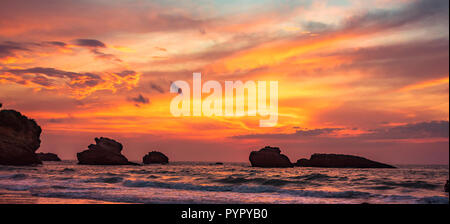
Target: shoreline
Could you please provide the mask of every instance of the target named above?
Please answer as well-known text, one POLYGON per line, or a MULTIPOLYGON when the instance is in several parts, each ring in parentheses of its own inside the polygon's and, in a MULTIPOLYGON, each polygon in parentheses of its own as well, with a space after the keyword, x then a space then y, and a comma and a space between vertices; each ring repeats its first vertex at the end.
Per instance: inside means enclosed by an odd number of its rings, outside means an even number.
POLYGON ((98 200, 88 199, 78 199, 66 198, 44 197, 40 197, 31 195, 31 193, 27 191, 20 191, 0 190, 0 204, 127 204, 129 203, 114 202, 98 200))

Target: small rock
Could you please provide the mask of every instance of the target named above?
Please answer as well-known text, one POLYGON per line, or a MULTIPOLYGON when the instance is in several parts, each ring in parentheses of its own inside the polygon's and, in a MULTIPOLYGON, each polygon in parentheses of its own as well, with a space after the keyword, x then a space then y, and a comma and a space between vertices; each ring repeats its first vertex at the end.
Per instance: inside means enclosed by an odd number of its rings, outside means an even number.
POLYGON ((92 165, 139 165, 135 163, 129 162, 127 158, 121 154, 123 148, 122 144, 112 139, 102 137, 100 138, 95 138, 96 144, 92 144, 88 146, 89 149, 76 154, 80 165, 81 164, 92 165))
POLYGON ((61 161, 61 160, 56 154, 52 153, 44 153, 40 152, 42 153, 37 153, 38 158, 42 161, 61 161))
POLYGON ((169 163, 169 159, 167 156, 160 152, 155 151, 151 151, 153 152, 150 152, 146 155, 143 158, 143 163, 146 164, 167 164, 169 163))
POLYGON ((278 168, 293 167, 293 165, 290 161, 288 157, 282 154, 281 155, 281 150, 277 147, 273 147, 267 146, 258 151, 252 151, 249 158, 251 163, 252 167, 274 168, 278 168))
POLYGON ((393 166, 373 161, 362 157, 350 155, 336 154, 313 154, 310 159, 301 159, 297 161, 296 166, 303 167, 313 167, 334 168, 396 168, 393 166))

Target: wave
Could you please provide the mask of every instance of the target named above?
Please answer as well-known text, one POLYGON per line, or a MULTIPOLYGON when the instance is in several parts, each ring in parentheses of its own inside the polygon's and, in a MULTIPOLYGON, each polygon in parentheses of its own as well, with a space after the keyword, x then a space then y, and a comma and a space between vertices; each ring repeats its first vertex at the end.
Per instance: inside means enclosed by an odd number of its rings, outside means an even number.
POLYGON ((435 196, 431 197, 425 197, 418 200, 417 199, 417 203, 422 204, 449 204, 449 198, 447 197, 438 196, 435 196))
POLYGON ((263 185, 278 186, 282 186, 290 184, 304 184, 304 182, 298 181, 291 181, 279 179, 275 179, 257 178, 249 178, 249 179, 241 177, 235 177, 231 176, 222 179, 214 180, 214 182, 228 184, 238 184, 251 183, 255 183, 263 185))
POLYGON ((328 180, 336 177, 332 177, 325 174, 315 173, 311 174, 310 174, 294 177, 290 177, 291 179, 295 179, 312 180, 328 180))
MULTIPOLYGON (((176 174, 178 173, 174 171, 160 170, 148 170, 143 169, 139 170, 133 170, 127 171, 127 173, 134 174, 176 174)), ((181 170, 180 173, 190 173, 183 170, 181 170)))
POLYGON ((127 180, 123 182, 123 186, 128 187, 145 188, 143 187, 183 190, 199 191, 222 192, 249 193, 273 193, 286 194, 296 196, 307 197, 330 198, 367 198, 373 196, 375 196, 368 192, 352 191, 335 192, 333 191, 320 191, 300 190, 296 190, 282 189, 277 187, 269 186, 230 185, 226 186, 204 185, 195 185, 187 183, 168 183, 153 181, 143 181, 139 180, 135 181, 127 180))
MULTIPOLYGON (((128 203, 176 203, 180 204, 187 203, 206 203, 203 199, 199 201, 193 200, 191 198, 167 197, 160 197, 153 195, 150 197, 131 195, 121 195, 104 193, 100 193, 89 191, 59 191, 55 192, 43 191, 32 191, 31 195, 39 197, 53 197, 60 198, 83 199, 87 199, 104 201, 128 203)), ((378 196, 374 202, 377 203, 386 203, 386 200, 391 201, 404 201, 408 203, 431 204, 448 204, 449 202, 447 197, 437 196, 418 198, 410 196, 393 195, 389 196, 378 196)), ((347 200, 347 198, 354 199, 361 195, 362 192, 352 192, 350 191, 346 192, 308 191, 303 191, 303 197, 332 198, 343 199, 342 203, 361 203, 358 201, 347 200)), ((210 198, 207 203, 235 203, 232 198, 225 201, 221 199, 210 198)))
POLYGON ((115 183, 119 183, 123 181, 123 178, 121 177, 99 177, 101 178, 97 178, 87 179, 83 181, 86 183, 108 183, 112 184, 115 183))
POLYGON ((424 189, 433 190, 439 187, 439 185, 437 185, 429 183, 422 181, 404 181, 398 182, 382 180, 376 180, 372 182, 375 182, 376 184, 383 185, 379 187, 387 187, 385 188, 392 187, 400 187, 418 189, 424 189))
POLYGON ((5 175, 0 175, 0 179, 6 179, 21 180, 25 179, 29 176, 27 174, 17 173, 19 174, 5 175))
POLYGON ((63 168, 65 169, 61 170, 62 173, 71 172, 75 172, 75 169, 69 168, 63 168))
POLYGON ((267 170, 241 166, 235 167, 230 165, 224 169, 219 167, 191 166, 187 167, 183 166, 121 167, 112 169, 99 166, 94 167, 74 166, 65 166, 51 164, 38 167, 14 167, 0 166, 0 189, 15 191, 25 191, 39 197, 78 198, 117 202, 146 203, 182 203, 186 202, 203 203, 228 203, 232 201, 236 203, 256 203, 260 202, 283 203, 406 203, 436 204, 448 203, 448 199, 443 191, 443 185, 448 177, 448 168, 440 170, 414 170, 415 174, 411 174, 410 169, 403 172, 382 173, 363 170, 356 170, 351 172, 337 169, 330 172, 313 169, 300 172, 294 169, 284 170, 267 170))
POLYGON ((325 174, 317 173, 311 173, 313 174, 308 174, 300 176, 294 177, 290 177, 290 179, 299 179, 309 181, 311 181, 315 180, 322 181, 337 180, 344 181, 349 179, 347 177, 331 176, 325 174))
POLYGON ((132 170, 127 172, 127 173, 136 174, 151 174, 154 172, 146 170, 142 169, 143 170, 132 170))
POLYGON ((38 169, 34 167, 30 167, 14 166, 8 166, 0 165, 0 171, 7 171, 22 170, 36 170, 38 169))
MULTIPOLYGON (((214 182, 228 184, 237 184, 254 183, 263 185, 278 186, 282 186, 292 184, 299 185, 303 185, 307 184, 310 185, 319 186, 321 185, 317 182, 312 183, 307 181, 324 181, 337 180, 344 181, 349 179, 346 177, 329 176, 325 174, 312 173, 314 174, 301 175, 303 176, 287 177, 291 180, 287 180, 274 178, 247 178, 239 176, 233 175, 222 179, 214 180, 214 182)), ((278 174, 272 177, 280 177, 278 174)))
POLYGON ((0 189, 3 189, 13 191, 26 191, 31 189, 33 187, 29 185, 12 185, 0 184, 0 189))

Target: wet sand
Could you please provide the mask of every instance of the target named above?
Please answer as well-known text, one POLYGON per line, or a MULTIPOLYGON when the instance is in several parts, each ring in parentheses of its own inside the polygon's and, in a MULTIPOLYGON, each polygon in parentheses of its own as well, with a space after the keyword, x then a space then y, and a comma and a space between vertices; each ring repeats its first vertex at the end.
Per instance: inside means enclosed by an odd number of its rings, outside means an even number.
POLYGON ((125 204, 123 203, 118 203, 105 201, 85 199, 71 199, 57 198, 37 197, 32 195, 26 191, 14 191, 0 190, 0 204, 125 204))

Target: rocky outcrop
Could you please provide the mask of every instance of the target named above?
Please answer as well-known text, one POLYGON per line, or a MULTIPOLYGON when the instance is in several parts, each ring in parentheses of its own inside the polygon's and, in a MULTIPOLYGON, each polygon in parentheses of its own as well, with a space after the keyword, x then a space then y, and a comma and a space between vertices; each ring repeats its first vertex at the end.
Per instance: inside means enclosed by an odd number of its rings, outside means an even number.
POLYGON ((167 164, 169 163, 169 159, 167 156, 160 152, 155 151, 151 151, 153 152, 150 152, 146 155, 143 158, 143 163, 146 164, 167 164))
POLYGON ((297 161, 296 166, 303 167, 314 167, 335 168, 396 168, 390 165, 377 162, 361 157, 349 155, 335 154, 313 154, 310 159, 301 159, 297 161))
POLYGON ((88 150, 83 151, 77 154, 77 159, 78 157, 79 164, 92 165, 138 165, 129 161, 126 157, 121 154, 123 148, 122 144, 114 140, 107 138, 102 137, 100 138, 95 138, 96 144, 92 144, 88 146, 88 150))
POLYGON ((445 192, 449 192, 449 180, 447 180, 446 185, 445 183, 444 190, 445 192))
POLYGON ((38 158, 42 161, 60 161, 62 160, 58 157, 59 156, 53 153, 44 153, 40 152, 42 153, 37 153, 38 158))
POLYGON ((40 147, 40 136, 42 131, 39 125, 33 120, 26 117, 19 112, 12 110, 0 110, 0 165, 34 165, 42 163, 34 152, 40 147))
POLYGON ((288 157, 282 154, 281 155, 281 150, 277 147, 273 147, 267 146, 258 151, 255 151, 251 152, 249 159, 253 167, 274 168, 280 168, 293 167, 293 165, 290 161, 288 157))

